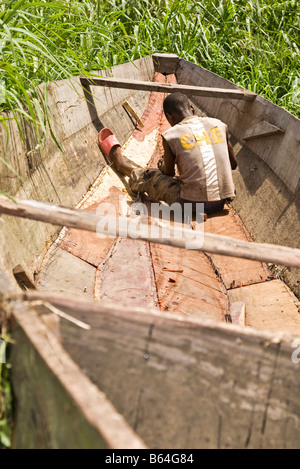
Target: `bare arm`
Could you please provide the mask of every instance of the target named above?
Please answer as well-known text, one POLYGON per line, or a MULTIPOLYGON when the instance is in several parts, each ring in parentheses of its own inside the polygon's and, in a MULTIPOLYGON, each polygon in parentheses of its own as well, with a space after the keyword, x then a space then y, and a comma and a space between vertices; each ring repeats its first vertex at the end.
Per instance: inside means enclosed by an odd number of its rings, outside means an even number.
POLYGON ((169 176, 174 176, 175 174, 175 156, 166 140, 162 137, 164 152, 164 156, 162 164, 159 165, 159 169, 165 174, 169 176))
POLYGON ((234 170, 237 168, 238 164, 238 162, 231 143, 229 140, 229 137, 227 132, 227 141, 229 156, 230 161, 232 170, 234 170))

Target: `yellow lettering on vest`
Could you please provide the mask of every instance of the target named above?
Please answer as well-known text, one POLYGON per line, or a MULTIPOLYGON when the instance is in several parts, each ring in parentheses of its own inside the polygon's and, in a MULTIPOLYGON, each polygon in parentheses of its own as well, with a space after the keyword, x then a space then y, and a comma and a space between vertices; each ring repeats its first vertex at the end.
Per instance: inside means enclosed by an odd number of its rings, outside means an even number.
POLYGON ((201 136, 197 133, 194 134, 194 135, 196 142, 197 146, 201 146, 201 136))
POLYGON ((197 146, 210 145, 212 144, 210 137, 207 131, 205 131, 201 134, 203 135, 195 134, 195 138, 197 143, 197 146))
POLYGON ((223 143, 224 141, 223 137, 222 136, 221 129, 219 127, 215 127, 215 128, 210 129, 211 135, 212 133, 213 142, 216 143, 223 143))
POLYGON ((187 134, 188 135, 185 135, 180 139, 182 147, 185 149, 189 149, 194 148, 194 144, 190 143, 187 142, 187 139, 191 138, 191 136, 187 134))

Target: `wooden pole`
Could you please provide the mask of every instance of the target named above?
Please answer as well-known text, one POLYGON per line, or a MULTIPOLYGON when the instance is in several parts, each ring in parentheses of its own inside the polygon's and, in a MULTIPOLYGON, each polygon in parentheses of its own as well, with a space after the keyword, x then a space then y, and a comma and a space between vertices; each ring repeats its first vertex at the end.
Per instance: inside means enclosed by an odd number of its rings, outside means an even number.
POLYGON ((191 249, 223 255, 294 267, 300 267, 300 249, 293 248, 277 245, 255 243, 209 233, 200 234, 189 229, 182 229, 180 235, 171 229, 170 236, 153 235, 150 226, 142 222, 137 229, 134 225, 138 221, 129 217, 100 216, 96 214, 81 210, 68 208, 31 200, 17 200, 13 201, 0 195, 0 213, 12 216, 20 217, 61 226, 65 226, 98 233, 113 237, 118 237, 138 239, 154 243, 174 246, 174 247, 191 249))
POLYGON ((122 78, 116 78, 96 77, 94 78, 80 77, 81 84, 85 87, 88 86, 104 86, 114 88, 119 88, 168 93, 180 92, 186 95, 193 96, 200 96, 204 97, 237 99, 241 100, 254 101, 257 95, 251 91, 239 89, 229 89, 206 87, 201 87, 189 85, 172 84, 130 80, 122 78))
POLYGON ((160 311, 149 307, 140 307, 128 306, 112 303, 107 304, 90 299, 83 298, 79 296, 75 296, 48 291, 34 290, 28 290, 23 292, 15 291, 8 293, 4 295, 4 301, 14 302, 15 301, 28 301, 32 307, 43 305, 55 314, 54 308, 58 309, 60 317, 74 323, 84 329, 89 330, 91 326, 78 320, 66 313, 64 314, 60 314, 65 310, 70 311, 73 313, 87 311, 90 313, 101 314, 119 314, 121 311, 125 316, 131 314, 135 315, 146 314, 160 316, 160 311))

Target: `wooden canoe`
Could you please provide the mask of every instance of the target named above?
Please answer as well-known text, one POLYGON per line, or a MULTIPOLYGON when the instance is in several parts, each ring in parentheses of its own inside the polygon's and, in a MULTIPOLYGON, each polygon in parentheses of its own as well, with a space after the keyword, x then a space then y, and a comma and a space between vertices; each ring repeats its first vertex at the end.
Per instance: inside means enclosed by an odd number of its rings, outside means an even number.
POLYGON ((1 196, 0 318, 8 320, 13 342, 8 350, 15 401, 14 448, 183 448, 300 448, 299 358, 300 330, 299 305, 300 288, 299 213, 300 162, 299 147, 300 122, 296 117, 259 96, 242 89, 205 69, 173 55, 157 54, 103 71, 91 79, 80 77, 51 84, 49 91, 52 129, 64 150, 64 155, 49 137, 43 147, 38 147, 33 129, 28 122, 21 122, 23 140, 13 119, 8 121, 10 140, 2 142, 0 153, 21 177, 17 177, 3 164, 0 168, 0 187, 18 203, 1 196), (132 200, 127 180, 112 171, 98 147, 97 136, 103 126, 112 129, 122 145, 124 155, 137 167, 155 166, 162 153, 160 135, 168 126, 161 109, 165 94, 179 90, 187 94, 199 115, 214 116, 226 122, 240 166, 234 173, 237 196, 233 203, 204 222, 204 244, 187 249, 176 239, 171 242, 142 234, 101 236, 97 232, 104 204, 114 207, 116 216, 127 220, 132 200))

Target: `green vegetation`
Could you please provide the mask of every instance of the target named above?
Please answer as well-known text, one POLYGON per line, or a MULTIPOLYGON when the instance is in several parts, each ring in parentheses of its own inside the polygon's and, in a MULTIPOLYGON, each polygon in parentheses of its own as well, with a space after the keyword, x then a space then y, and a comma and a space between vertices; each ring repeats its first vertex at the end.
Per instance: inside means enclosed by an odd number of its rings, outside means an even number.
POLYGON ((0 1, 0 110, 12 110, 16 116, 24 115, 34 122, 37 132, 43 140, 46 126, 50 125, 47 112, 47 92, 44 97, 39 96, 36 87, 39 83, 61 79, 114 65, 156 52, 170 52, 200 64, 218 74, 262 95, 300 116, 299 76, 300 63, 299 42, 300 25, 298 0, 212 0, 201 1, 187 0, 95 0, 70 0, 54 1, 40 0, 29 2, 22 0, 0 1))

